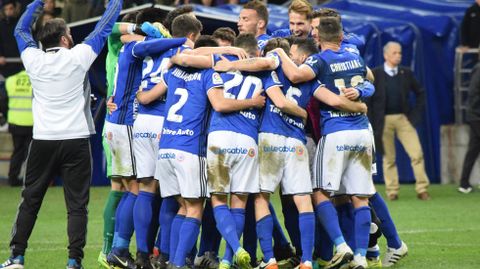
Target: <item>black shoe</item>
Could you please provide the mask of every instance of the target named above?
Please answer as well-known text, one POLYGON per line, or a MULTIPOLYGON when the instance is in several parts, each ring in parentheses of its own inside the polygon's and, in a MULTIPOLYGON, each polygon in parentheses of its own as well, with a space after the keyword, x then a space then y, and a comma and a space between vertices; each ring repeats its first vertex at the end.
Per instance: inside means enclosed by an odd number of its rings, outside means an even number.
POLYGON ((154 269, 154 268, 151 263, 150 257, 149 257, 148 253, 138 252, 137 251, 136 264, 136 268, 139 269, 154 269))
POLYGON ((133 259, 131 255, 128 251, 128 249, 124 251, 118 251, 118 252, 113 250, 108 254, 107 258, 107 262, 113 267, 115 267, 125 269, 136 269, 135 261, 133 259))
POLYGON ((161 253, 157 256, 153 256, 153 254, 150 258, 151 264, 153 265, 154 269, 167 269, 168 261, 168 259, 161 253))
POLYGON ((273 250, 275 259, 278 261, 280 261, 287 260, 296 256, 295 251, 295 250, 289 243, 288 245, 279 247, 276 246, 275 245, 273 250))

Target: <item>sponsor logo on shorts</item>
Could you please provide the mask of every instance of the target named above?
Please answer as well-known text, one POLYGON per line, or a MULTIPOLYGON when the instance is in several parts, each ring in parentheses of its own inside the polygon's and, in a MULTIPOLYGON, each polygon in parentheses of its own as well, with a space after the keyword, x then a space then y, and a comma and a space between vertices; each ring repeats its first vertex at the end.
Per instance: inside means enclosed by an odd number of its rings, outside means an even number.
POLYGON ((248 151, 248 156, 253 158, 254 156, 255 158, 256 153, 254 148, 250 148, 248 151))
POLYGON ((250 151, 253 150, 253 154, 256 155, 252 147, 252 149, 248 149, 240 147, 234 147, 232 148, 210 148, 210 149, 214 154, 221 155, 227 154, 244 155, 249 154, 250 156, 250 151))
POLYGON ((165 152, 163 153, 159 153, 158 156, 158 160, 165 160, 172 159, 176 159, 176 154, 174 153, 169 152, 165 152))
POLYGON ((303 155, 305 151, 303 147, 301 146, 297 146, 296 149, 296 153, 298 156, 302 156, 303 155))
POLYGON ((161 134, 159 134, 151 132, 137 132, 139 133, 134 133, 134 138, 137 139, 141 138, 154 139, 159 139, 161 134))
POLYGON ((358 145, 348 145, 344 144, 346 145, 338 145, 336 146, 336 150, 339 152, 347 151, 354 152, 363 152, 367 151, 367 147, 366 146, 358 145))
POLYGON ((295 153, 299 155, 303 154, 303 150, 301 153, 297 152, 297 147, 293 146, 294 147, 284 146, 263 146, 263 152, 271 152, 290 153, 295 153))
POLYGON ((180 153, 180 154, 177 155, 177 161, 182 162, 185 160, 185 156, 184 155, 180 153))

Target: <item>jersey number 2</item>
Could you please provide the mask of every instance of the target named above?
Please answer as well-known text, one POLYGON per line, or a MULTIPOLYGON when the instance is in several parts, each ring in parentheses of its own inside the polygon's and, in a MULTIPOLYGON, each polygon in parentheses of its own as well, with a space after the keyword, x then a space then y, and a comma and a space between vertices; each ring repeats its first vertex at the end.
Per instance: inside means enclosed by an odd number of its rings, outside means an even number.
POLYGON ((185 105, 185 104, 188 98, 188 93, 187 89, 183 88, 177 88, 174 93, 175 95, 179 95, 181 97, 180 98, 176 103, 171 106, 168 112, 167 119, 169 121, 181 123, 183 119, 183 116, 176 113, 185 105))

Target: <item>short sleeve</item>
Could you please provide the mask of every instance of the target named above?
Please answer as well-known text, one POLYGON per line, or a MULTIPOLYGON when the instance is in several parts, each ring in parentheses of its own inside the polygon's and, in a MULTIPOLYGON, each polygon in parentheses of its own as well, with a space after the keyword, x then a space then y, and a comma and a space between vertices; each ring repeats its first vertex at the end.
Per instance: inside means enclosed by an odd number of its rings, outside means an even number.
POLYGON ((203 79, 205 87, 204 88, 206 92, 213 88, 223 87, 225 85, 224 84, 223 80, 218 72, 216 72, 212 69, 208 69, 204 74, 205 74, 205 77, 203 79))
POLYGON ((321 87, 322 87, 326 86, 320 82, 321 81, 316 79, 312 81, 311 88, 311 95, 313 96, 317 90, 321 87))
POLYGON ((277 69, 281 64, 281 59, 279 55, 275 52, 269 52, 268 54, 267 52, 266 58, 269 58, 274 60, 275 64, 275 69, 277 69))
POLYGON ((168 73, 170 72, 168 68, 167 70, 163 70, 161 73, 161 79, 160 83, 164 83, 168 88, 167 80, 168 82, 168 73))
POLYGON ((323 66, 322 63, 323 63, 319 55, 320 54, 314 54, 306 59, 304 63, 306 66, 310 67, 317 77, 321 72, 321 70, 323 66))
POLYGON ((276 71, 271 71, 269 75, 265 77, 264 83, 264 87, 265 91, 268 91, 268 89, 275 86, 279 86, 280 87, 284 85, 280 82, 278 75, 276 71))

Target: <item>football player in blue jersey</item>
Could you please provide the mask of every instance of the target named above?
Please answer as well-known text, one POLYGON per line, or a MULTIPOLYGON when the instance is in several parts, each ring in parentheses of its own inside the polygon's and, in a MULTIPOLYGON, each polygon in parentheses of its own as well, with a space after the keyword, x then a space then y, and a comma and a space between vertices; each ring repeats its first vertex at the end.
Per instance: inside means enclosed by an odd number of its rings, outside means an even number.
POLYGON ((262 51, 266 43, 271 37, 265 32, 267 31, 268 19, 269 14, 266 5, 262 1, 258 0, 253 0, 246 3, 240 13, 239 18, 237 25, 239 33, 250 33, 254 34, 257 39, 260 51, 262 51))
MULTIPOLYGON (((148 103, 163 95, 167 88, 166 118, 160 143, 158 158, 157 173, 162 173, 160 184, 161 193, 163 197, 175 196, 181 205, 176 217, 184 219, 178 222, 180 229, 177 243, 171 242, 176 239, 171 237, 170 244, 176 245, 175 256, 170 265, 185 268, 185 257, 192 248, 198 236, 203 207, 203 198, 208 197, 208 188, 206 178, 206 136, 209 113, 209 101, 216 111, 225 113, 264 105, 264 97, 260 96, 254 99, 240 100, 226 99, 223 94, 223 81, 219 74, 210 69, 203 70, 173 66, 163 77, 162 82, 151 90, 147 92, 140 92, 136 95, 141 103, 148 103)), ((181 16, 174 20, 173 29, 178 21, 179 25, 185 25, 182 20, 188 20, 193 18, 186 16, 181 16)))
MULTIPOLYGON (((314 192, 314 200, 316 207, 316 213, 336 247, 337 252, 327 268, 336 268, 349 261, 353 258, 352 264, 353 268, 363 268, 367 267, 365 255, 368 244, 368 238, 371 219, 367 198, 376 192, 371 178, 372 170, 372 140, 368 129, 369 123, 364 114, 339 112, 331 107, 324 105, 321 110, 322 139, 318 147, 315 160, 314 179, 313 184, 318 190, 314 192), (352 258, 352 252, 346 243, 339 226, 338 218, 332 217, 338 215, 329 199, 329 191, 337 192, 341 189, 351 197, 355 210, 355 256, 352 258), (356 158, 342 159, 346 156, 352 156, 352 154, 357 156, 356 158), (335 162, 336 166, 328 165, 328 162, 335 162), (346 140, 345 135, 349 135, 349 141, 346 140)), ((341 49, 342 29, 339 19, 333 18, 322 18, 318 27, 318 33, 322 52, 308 58, 303 66, 298 67, 287 59, 286 55, 282 55, 282 66, 288 78, 298 82, 316 78, 320 80, 335 93, 355 98, 366 98, 372 95, 374 90, 371 84, 364 81, 366 73, 366 67, 362 60, 357 54, 341 49)))
MULTIPOLYGON (((334 106, 346 109, 354 109, 348 111, 365 111, 365 105, 363 104, 349 102, 346 98, 342 98, 322 87, 321 87, 315 92, 315 96, 324 102, 334 106)), ((264 68, 268 68, 273 69, 279 65, 279 60, 276 55, 275 57, 261 58, 233 62, 229 62, 229 68, 254 71, 264 68), (271 67, 267 67, 269 61, 271 67)), ((316 52, 316 47, 313 40, 299 40, 294 42, 291 52, 293 59, 299 64, 303 63, 307 57, 316 52)), ((302 95, 304 108, 312 93, 308 94, 308 91, 296 91, 296 95, 302 95)), ((301 257, 305 261, 309 260, 310 262, 305 263, 301 266, 311 266, 311 250, 301 253, 309 256, 301 257)), ((290 89, 289 86, 294 85, 285 79, 282 70, 278 68, 277 72, 279 72, 282 78, 283 83, 286 85, 286 89, 290 89)), ((270 261, 264 261, 264 266, 275 266, 275 260, 270 261)), ((270 128, 272 132, 278 132, 278 128, 270 128)), ((302 236, 312 236, 313 232, 309 233, 306 233, 302 236)), ((301 132, 304 141, 305 137, 303 129, 301 132)), ((269 41, 267 47, 275 40, 275 39, 269 41)), ((307 160, 307 168, 303 170, 308 171, 308 157, 307 160)), ((265 240, 265 242, 271 242, 271 237, 270 240, 265 240)), ((269 117, 265 116, 264 120, 269 117)), ((278 102, 276 99, 270 98, 278 102)), ((274 102, 277 105, 281 106, 281 105, 274 102)), ((299 125, 303 125, 303 123, 299 123, 299 125)), ((308 174, 308 178, 310 178, 310 174, 308 174)), ((269 259, 270 255, 266 255, 269 259)), ((260 152, 263 150, 260 147, 260 152)), ((269 96, 274 94, 272 92, 269 96)), ((302 240, 303 243, 306 240, 302 240)), ((269 106, 267 105, 267 110, 269 106)))
MULTIPOLYGON (((111 264, 124 268, 133 268, 135 265, 129 253, 128 248, 134 228, 134 221, 133 214, 138 192, 138 183, 134 180, 136 175, 135 162, 132 145, 133 140, 132 127, 134 120, 134 103, 135 93, 140 85, 141 79, 141 71, 142 61, 144 57, 152 53, 159 53, 172 47, 177 46, 186 40, 178 39, 159 42, 155 39, 147 41, 134 41, 127 43, 121 48, 118 61, 115 79, 115 84, 111 100, 115 107, 107 119, 106 126, 106 134, 112 153, 112 177, 118 177, 124 179, 128 192, 124 199, 117 208, 116 216, 117 224, 115 231, 112 249, 111 253, 107 257, 107 261, 111 264)), ((136 21, 140 24, 145 21, 136 21)), ((137 16, 140 20, 143 16, 137 16)))
POLYGON ((281 29, 274 31, 271 35, 271 37, 287 37, 292 36, 305 38, 311 36, 312 28, 311 21, 312 23, 312 14, 313 10, 312 6, 308 1, 304 0, 293 0, 288 8, 289 24, 289 29, 281 29))

